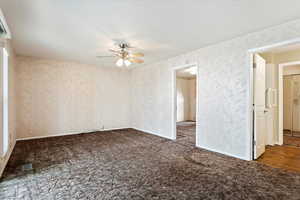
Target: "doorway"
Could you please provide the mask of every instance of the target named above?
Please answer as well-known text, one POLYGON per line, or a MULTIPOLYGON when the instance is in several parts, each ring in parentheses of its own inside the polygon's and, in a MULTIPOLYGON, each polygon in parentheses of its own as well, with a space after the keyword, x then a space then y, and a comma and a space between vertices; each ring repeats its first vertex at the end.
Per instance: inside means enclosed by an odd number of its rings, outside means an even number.
POLYGON ((190 145, 195 146, 197 143, 197 104, 198 94, 197 90, 198 68, 196 64, 187 65, 181 66, 174 68, 173 73, 173 100, 174 98, 173 105, 173 119, 174 117, 173 124, 173 137, 177 142, 182 143, 186 145, 190 145))
POLYGON ((252 81, 253 93, 252 99, 253 107, 252 121, 253 129, 253 159, 271 166, 296 171, 300 171, 300 162, 299 158, 300 154, 300 124, 300 43, 290 43, 292 44, 281 45, 257 51, 252 54, 253 68, 253 77, 252 81))

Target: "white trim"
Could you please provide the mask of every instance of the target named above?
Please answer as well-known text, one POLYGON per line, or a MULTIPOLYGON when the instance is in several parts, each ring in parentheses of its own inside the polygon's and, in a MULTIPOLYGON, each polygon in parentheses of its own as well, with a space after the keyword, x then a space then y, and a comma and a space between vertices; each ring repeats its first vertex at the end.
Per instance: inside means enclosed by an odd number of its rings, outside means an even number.
POLYGON ((172 67, 172 70, 176 70, 175 71, 179 69, 187 68, 192 67, 198 67, 198 65, 195 61, 194 63, 185 64, 176 66, 177 67, 172 67))
POLYGON ((75 135, 80 134, 96 132, 107 131, 119 130, 124 129, 130 129, 127 127, 122 127, 118 128, 104 129, 85 130, 79 131, 68 132, 57 134, 42 136, 37 136, 21 138, 16 139, 16 141, 20 141, 36 139, 48 138, 55 137, 71 135, 75 135))
POLYGON ((172 140, 172 138, 167 136, 150 131, 141 129, 134 127, 123 127, 119 128, 104 129, 98 130, 99 129, 91 130, 85 130, 79 131, 69 132, 58 134, 43 136, 36 136, 32 137, 20 138, 16 139, 16 141, 22 141, 36 139, 48 138, 55 137, 63 136, 74 135, 88 133, 96 132, 109 131, 117 130, 128 129, 133 129, 150 134, 162 137, 168 139, 172 140))
POLYGON ((203 149, 214 152, 228 156, 244 160, 248 161, 252 160, 251 159, 239 156, 229 153, 217 150, 212 148, 201 146, 197 146, 195 147, 203 149))
POLYGON ((199 73, 199 69, 198 64, 195 64, 196 68, 197 66, 196 82, 196 135, 195 139, 196 139, 195 145, 198 146, 199 144, 200 133, 199 130, 199 117, 198 117, 200 112, 199 109, 200 105, 199 107, 199 93, 200 95, 199 86, 199 79, 200 81, 199 73))
MULTIPOLYGON (((249 68, 250 66, 249 77, 250 75, 249 82, 249 95, 248 102, 249 100, 248 112, 248 116, 249 120, 248 121, 248 125, 249 135, 248 135, 250 143, 250 160, 253 160, 253 147, 254 149, 253 142, 254 133, 253 128, 253 96, 254 98, 253 86, 254 82, 253 81, 253 57, 254 53, 257 53, 267 51, 275 48, 282 47, 293 44, 300 43, 300 38, 297 38, 289 40, 280 42, 274 44, 268 45, 262 47, 250 49, 248 51, 248 55, 247 53, 248 59, 250 56, 249 68)), ((280 145, 280 141, 275 143, 279 143, 280 145)))
POLYGON ((250 53, 250 51, 248 55, 249 57, 250 68, 249 77, 250 75, 249 82, 250 82, 249 87, 249 95, 248 118, 249 116, 248 125, 248 134, 250 150, 249 151, 249 156, 248 160, 253 160, 254 156, 254 141, 253 143, 254 137, 254 131, 253 126, 254 128, 253 113, 254 95, 254 88, 253 84, 254 84, 253 80, 254 68, 253 70, 254 60, 254 53, 250 53))
POLYGON ((172 137, 170 137, 160 134, 147 130, 142 129, 134 127, 131 128, 136 130, 139 131, 153 135, 165 138, 167 139, 174 140, 172 137))
POLYGON ((280 145, 284 144, 283 143, 283 67, 286 65, 279 64, 278 69, 278 141, 275 141, 280 145))
POLYGON ((196 67, 197 68, 196 79, 196 120, 196 139, 195 144, 198 145, 198 138, 199 134, 198 125, 198 116, 199 108, 198 104, 199 94, 199 89, 198 85, 199 81, 199 71, 198 64, 196 63, 189 63, 191 64, 187 64, 176 66, 177 67, 172 67, 172 80, 171 78, 172 84, 172 97, 171 101, 172 105, 172 135, 171 139, 174 140, 176 140, 177 132, 176 124, 177 114, 176 110, 177 102, 177 98, 176 93, 177 95, 176 86, 176 71, 180 69, 192 67, 196 67))
POLYGON ((276 48, 285 46, 294 44, 299 43, 300 43, 300 38, 294 38, 296 39, 286 40, 288 41, 279 42, 274 44, 268 45, 261 47, 250 49, 247 51, 250 53, 259 53, 263 52, 276 48))
POLYGON ((278 82, 279 86, 278 88, 279 100, 278 107, 279 105, 278 114, 278 123, 279 121, 278 128, 278 139, 277 143, 280 145, 284 144, 283 143, 283 68, 289 66, 295 65, 299 65, 300 63, 300 61, 296 61, 294 62, 281 63, 279 64, 278 73, 278 82))
POLYGON ((1 82, 2 88, 2 107, 1 105, 2 112, 1 123, 2 127, 0 137, 0 156, 1 158, 5 157, 8 151, 9 151, 10 139, 9 134, 10 136, 9 129, 9 114, 8 110, 9 108, 8 93, 9 93, 8 89, 9 79, 8 81, 9 59, 9 55, 5 47, 0 46, 0 59, 1 63, 2 79, 2 84, 1 82))
POLYGON ((2 156, 6 156, 5 155, 9 150, 10 141, 9 126, 9 73, 9 56, 7 50, 4 48, 3 47, 1 52, 2 54, 2 156))
POLYGON ((5 156, 6 157, 3 157, 1 161, 3 161, 2 165, 0 165, 0 177, 1 179, 4 170, 11 155, 14 149, 16 142, 15 140, 12 145, 9 150, 5 156))

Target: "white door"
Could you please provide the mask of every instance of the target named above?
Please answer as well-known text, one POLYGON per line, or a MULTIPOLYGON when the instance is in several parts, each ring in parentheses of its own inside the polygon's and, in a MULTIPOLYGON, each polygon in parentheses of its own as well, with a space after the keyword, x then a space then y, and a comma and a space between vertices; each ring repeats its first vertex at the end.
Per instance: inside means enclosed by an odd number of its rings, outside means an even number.
POLYGON ((266 88, 266 78, 265 74, 266 62, 262 57, 255 53, 254 57, 254 61, 255 65, 253 73, 254 73, 254 158, 256 159, 260 156, 265 152, 266 128, 266 121, 265 116, 266 108, 265 104, 266 88))

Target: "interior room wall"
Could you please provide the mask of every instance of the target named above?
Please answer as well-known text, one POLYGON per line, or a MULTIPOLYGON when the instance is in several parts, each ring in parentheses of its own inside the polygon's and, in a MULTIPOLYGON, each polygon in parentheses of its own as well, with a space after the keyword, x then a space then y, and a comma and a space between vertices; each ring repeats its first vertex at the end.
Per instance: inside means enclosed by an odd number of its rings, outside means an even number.
POLYGON ((281 52, 277 53, 274 53, 273 58, 274 56, 274 62, 278 64, 283 63, 290 62, 299 61, 300 49, 294 49, 296 50, 292 50, 280 53, 281 52))
POLYGON ((132 88, 134 95, 132 99, 132 125, 139 129, 168 138, 172 138, 172 68, 184 65, 190 63, 197 63, 199 80, 197 84, 199 93, 198 98, 199 115, 197 117, 198 135, 199 135, 197 143, 199 147, 244 159, 251 159, 251 144, 252 133, 250 127, 251 114, 250 95, 250 75, 251 63, 249 49, 257 48, 274 44, 300 37, 300 20, 296 20, 260 31, 242 36, 234 39, 205 47, 200 49, 155 63, 151 63, 141 68, 132 69, 132 79, 135 84, 132 88))
POLYGON ((27 138, 49 136, 64 134, 78 133, 109 129, 124 128, 130 127, 130 96, 130 71, 117 68, 109 68, 93 65, 88 65, 76 63, 29 57, 17 56, 17 75, 18 82, 17 91, 17 106, 18 111, 17 122, 17 138, 27 138))
POLYGON ((196 79, 194 78, 185 78, 177 77, 176 81, 177 93, 177 122, 186 121, 195 121, 196 113, 196 79))
POLYGON ((177 122, 180 122, 190 120, 190 89, 189 80, 187 79, 177 77, 176 79, 177 95, 177 122))
MULTIPOLYGON (((293 66, 288 66, 284 67, 283 71, 283 75, 291 75, 300 74, 300 65, 291 65, 293 66)), ((299 62, 300 60, 300 51, 298 56, 299 62)))
MULTIPOLYGON (((9 128, 9 147, 8 151, 4 157, 0 157, 0 177, 2 173, 10 156, 13 149, 15 145, 16 137, 16 92, 15 88, 16 84, 16 76, 15 72, 16 64, 16 59, 14 51, 12 47, 11 42, 12 41, 8 40, 5 45, 6 50, 7 49, 9 56, 9 69, 8 73, 9 77, 8 76, 9 81, 8 85, 9 89, 8 91, 9 105, 9 114, 8 112, 9 118, 9 122, 8 120, 9 128)), ((2 77, 1 80, 2 82, 2 77)), ((1 96, 2 98, 2 93, 1 96)), ((1 129, 2 131, 2 126, 1 129)))
POLYGON ((189 79, 189 87, 190 93, 189 91, 190 97, 190 106, 189 115, 189 119, 193 121, 196 121, 196 93, 197 95, 196 90, 196 78, 192 78, 194 79, 189 79))

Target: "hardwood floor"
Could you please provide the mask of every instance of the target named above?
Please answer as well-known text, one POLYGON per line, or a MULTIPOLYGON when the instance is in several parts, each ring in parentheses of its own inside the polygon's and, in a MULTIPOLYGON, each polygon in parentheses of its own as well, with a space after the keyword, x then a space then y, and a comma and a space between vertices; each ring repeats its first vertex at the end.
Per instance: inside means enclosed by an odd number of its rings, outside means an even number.
POLYGON ((300 137, 286 136, 285 134, 284 137, 283 141, 284 145, 299 147, 300 149, 300 137))
POLYGON ((282 145, 282 146, 277 145, 275 146, 268 146, 266 147, 266 151, 257 161, 272 167, 285 169, 286 170, 297 172, 300 172, 300 148, 295 146, 282 145))

